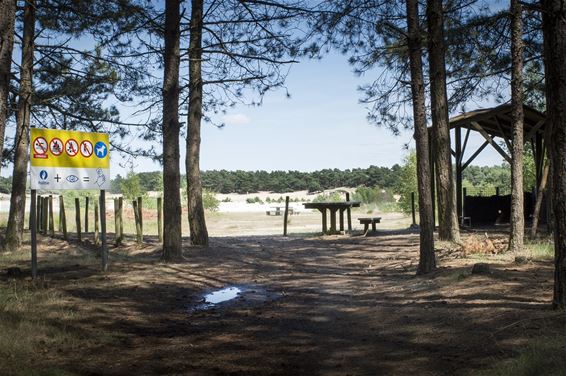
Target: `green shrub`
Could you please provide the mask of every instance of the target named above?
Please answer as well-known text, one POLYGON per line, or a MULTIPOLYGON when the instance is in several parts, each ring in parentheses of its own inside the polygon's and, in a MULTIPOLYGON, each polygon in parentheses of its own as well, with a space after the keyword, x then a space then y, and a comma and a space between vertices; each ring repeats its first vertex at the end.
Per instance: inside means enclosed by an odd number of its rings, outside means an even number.
POLYGON ((208 210, 213 212, 218 211, 220 202, 216 197, 216 195, 212 192, 207 190, 203 190, 203 204, 204 208, 208 210))
POLYGON ((402 211, 409 214, 412 210, 411 193, 415 192, 415 210, 418 210, 418 190, 417 185, 416 162, 416 153, 413 149, 404 159, 404 163, 401 169, 401 178, 399 184, 399 194, 400 192, 399 206, 402 211))
POLYGON ((248 204, 252 204, 257 203, 261 204, 265 203, 257 196, 253 198, 247 198, 246 201, 248 204))
POLYGON ((317 196, 313 199, 313 202, 338 202, 345 201, 345 199, 344 195, 339 192, 330 192, 332 193, 325 194, 321 194, 317 196))
POLYGON ((121 192, 126 200, 130 201, 138 197, 143 196, 147 192, 142 188, 139 175, 132 171, 127 174, 127 177, 123 179, 120 184, 120 188, 121 192))
POLYGON ((394 202, 393 194, 390 192, 382 189, 378 187, 363 187, 358 187, 352 197, 353 200, 362 202, 364 204, 370 204, 374 203, 377 204, 387 202, 394 202))

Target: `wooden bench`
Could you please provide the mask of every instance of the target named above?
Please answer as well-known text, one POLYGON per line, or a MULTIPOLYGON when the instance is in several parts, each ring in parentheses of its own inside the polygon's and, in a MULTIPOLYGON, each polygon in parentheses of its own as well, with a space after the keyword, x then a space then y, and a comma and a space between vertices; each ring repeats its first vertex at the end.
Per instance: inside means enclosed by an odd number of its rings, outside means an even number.
MULTIPOLYGON (((269 216, 273 215, 274 216, 279 216, 283 215, 284 211, 284 207, 272 207, 271 210, 266 211, 266 214, 269 216)), ((289 213, 287 214, 291 215, 295 214, 294 209, 293 207, 289 207, 289 213)))
POLYGON ((368 217, 366 218, 358 218, 359 222, 364 225, 364 235, 367 235, 369 228, 370 223, 372 226, 372 231, 376 233, 376 224, 381 222, 381 217, 368 217))

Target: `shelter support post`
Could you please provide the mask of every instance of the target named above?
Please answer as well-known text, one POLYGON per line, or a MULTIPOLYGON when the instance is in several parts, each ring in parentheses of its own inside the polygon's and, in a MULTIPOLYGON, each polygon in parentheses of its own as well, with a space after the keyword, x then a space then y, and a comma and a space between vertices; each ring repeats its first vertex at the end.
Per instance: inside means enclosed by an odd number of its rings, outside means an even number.
POLYGON ((431 179, 430 178, 432 202, 433 222, 433 226, 436 226, 436 200, 435 183, 436 179, 435 166, 435 160, 434 156, 435 152, 434 147, 432 133, 432 128, 429 128, 428 131, 429 156, 430 173, 431 179))
POLYGON ((545 152, 545 146, 542 134, 536 133, 533 144, 533 153, 535 165, 535 174, 536 178, 535 191, 539 188, 542 178, 544 168, 545 152))
POLYGON ((455 144, 456 151, 455 155, 456 179, 456 197, 457 213, 459 219, 463 220, 463 214, 462 191, 462 175, 463 171, 462 166, 462 157, 463 153, 462 149, 461 126, 457 126, 455 129, 455 138, 456 146, 455 144))

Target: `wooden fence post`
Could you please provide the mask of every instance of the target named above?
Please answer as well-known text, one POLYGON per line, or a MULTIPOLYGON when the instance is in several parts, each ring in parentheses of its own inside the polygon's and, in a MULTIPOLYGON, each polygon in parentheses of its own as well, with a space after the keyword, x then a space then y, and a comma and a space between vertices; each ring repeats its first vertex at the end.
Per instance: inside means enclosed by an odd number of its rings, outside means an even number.
POLYGON ((63 233, 63 237, 66 241, 68 239, 67 230, 66 220, 66 216, 63 196, 61 194, 60 199, 60 222, 63 233))
POLYGON ((162 197, 158 197, 157 200, 157 210, 158 230, 158 238, 160 243, 164 242, 163 241, 163 237, 162 218, 163 214, 162 213, 162 197))
POLYGON ((119 233, 119 229, 118 210, 118 198, 114 198, 113 201, 114 214, 115 234, 115 245, 118 245, 119 233))
POLYGON ((141 196, 137 198, 138 208, 139 216, 140 234, 141 238, 141 242, 143 242, 143 208, 142 203, 143 205, 142 198, 141 196))
POLYGON ((412 226, 416 226, 416 219, 415 196, 415 192, 411 192, 411 199, 412 217, 412 226))
MULTIPOLYGON (((347 213, 348 231, 351 232, 352 230, 352 224, 351 213, 351 209, 349 206, 347 209, 347 213)), ((346 201, 350 202, 350 193, 348 192, 346 192, 346 201)))
POLYGON ((88 213, 89 209, 89 196, 85 197, 85 204, 84 223, 84 231, 85 235, 88 233, 89 223, 88 213))
POLYGON ((80 206, 80 200, 79 198, 75 198, 75 202, 76 220, 76 227, 77 237, 80 243, 81 240, 82 242, 81 225, 80 206))
POLYGON ((58 227, 58 232, 61 233, 62 233, 62 217, 61 204, 61 200, 63 199, 61 195, 59 195, 59 210, 58 227))
POLYGON ((123 198, 121 195, 119 198, 119 217, 120 237, 120 243, 122 243, 124 238, 123 219, 123 198))
POLYGON ((99 207, 98 200, 94 200, 94 244, 98 246, 99 244, 99 207))
POLYGON ((43 215, 42 221, 43 233, 45 235, 47 235, 48 231, 48 215, 49 217, 48 208, 48 198, 49 197, 45 196, 42 201, 43 203, 43 211, 42 215, 43 215))
POLYGON ((54 237, 55 233, 54 224, 53 202, 53 196, 51 195, 49 195, 48 199, 49 219, 49 228, 50 236, 54 237))
POLYGON ((138 202, 134 199, 132 202, 135 220, 136 230, 136 237, 137 243, 141 245, 143 241, 141 234, 140 216, 139 213, 138 206, 138 202))
POLYGON ((42 216, 41 212, 42 208, 42 199, 40 195, 37 195, 36 198, 36 229, 39 234, 41 231, 41 220, 42 216))
POLYGON ((289 207, 289 196, 286 196, 285 203, 284 222, 284 228, 283 235, 286 236, 287 236, 287 227, 289 207))
POLYGON ((106 202, 106 191, 101 189, 99 199, 100 211, 101 233, 102 250, 101 259, 101 263, 102 271, 107 271, 108 263, 108 251, 106 233, 106 210, 105 206, 106 202))

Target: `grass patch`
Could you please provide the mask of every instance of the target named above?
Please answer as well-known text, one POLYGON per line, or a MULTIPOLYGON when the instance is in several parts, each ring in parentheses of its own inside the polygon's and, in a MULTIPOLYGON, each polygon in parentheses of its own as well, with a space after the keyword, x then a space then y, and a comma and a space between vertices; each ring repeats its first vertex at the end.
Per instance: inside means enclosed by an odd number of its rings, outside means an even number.
POLYGON ((36 284, 24 281, 12 280, 0 286, 0 374, 11 375, 34 375, 69 374, 55 368, 45 367, 36 363, 31 359, 41 359, 46 352, 64 352, 72 350, 80 350, 82 338, 73 333, 67 331, 63 323, 72 318, 77 313, 65 307, 59 294, 53 290, 43 287, 40 282, 36 284))
POLYGON ((537 241, 535 242, 529 242, 525 244, 525 250, 527 254, 526 256, 532 259, 537 260, 554 260, 554 245, 552 241, 537 241))
POLYGON ((566 375, 566 336, 559 336, 555 337, 547 337, 537 338, 530 341, 523 352, 517 357, 512 359, 503 361, 498 364, 491 370, 485 372, 484 375, 509 376, 532 376, 544 374, 545 375, 566 375))
MULTIPOLYGON (((72 375, 76 373, 61 367, 61 362, 65 363, 73 354, 86 351, 90 348, 102 345, 118 344, 118 333, 110 333, 97 329, 81 327, 82 318, 79 306, 72 304, 62 292, 50 285, 49 281, 42 279, 34 281, 27 279, 9 279, 0 281, 0 375, 72 375)), ((29 259, 28 252, 0 253, 0 270, 29 259)), ((70 256, 75 262, 78 258, 83 262, 90 260, 89 257, 70 256)), ((51 264, 48 259, 44 259, 42 266, 51 264)), ((60 258, 56 264, 62 265, 60 258)))
POLYGON ((402 211, 398 203, 396 202, 384 202, 379 204, 379 208, 381 212, 390 213, 400 212, 402 211))
POLYGON ((448 281, 454 283, 462 281, 469 277, 472 273, 468 270, 462 270, 458 271, 455 271, 451 273, 447 276, 448 281))

